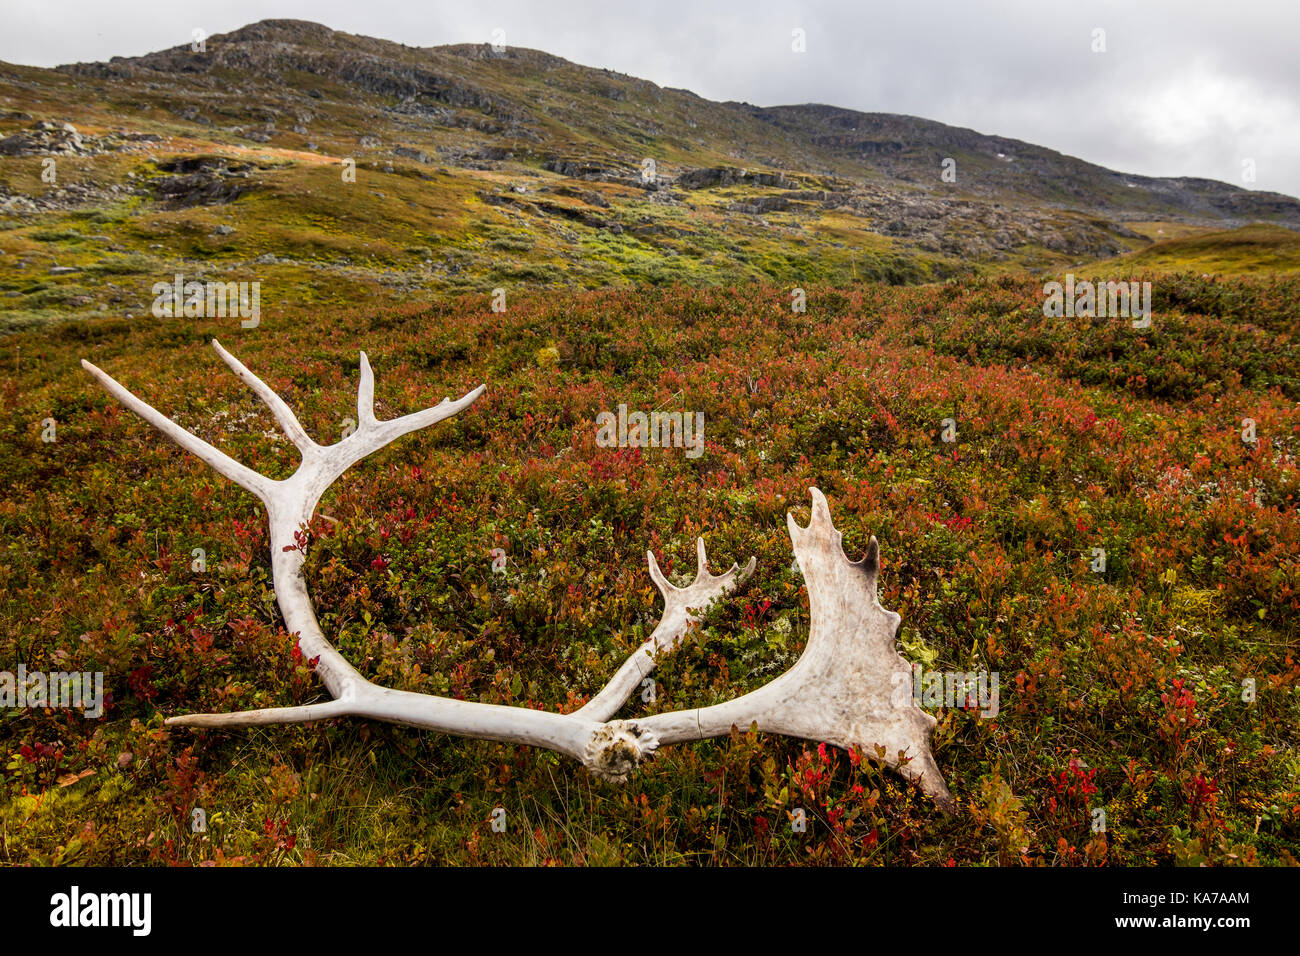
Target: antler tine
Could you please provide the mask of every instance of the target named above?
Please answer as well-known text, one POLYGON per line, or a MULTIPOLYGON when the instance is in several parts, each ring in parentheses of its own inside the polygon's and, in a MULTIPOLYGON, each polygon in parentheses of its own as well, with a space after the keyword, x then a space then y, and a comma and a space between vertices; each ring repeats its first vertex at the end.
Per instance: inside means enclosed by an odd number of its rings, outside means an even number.
POLYGON ((742 582, 750 576, 756 567, 756 558, 751 557, 747 565, 742 568, 734 562, 728 570, 719 575, 711 575, 707 570, 707 559, 704 541, 702 537, 697 539, 697 574, 693 585, 704 581, 719 582, 734 576, 737 584, 742 582))
POLYGON ((192 714, 168 717, 163 721, 166 726, 183 726, 213 728, 221 728, 290 723, 305 723, 332 717, 348 716, 353 713, 352 700, 336 699, 327 702, 292 707, 274 708, 214 714, 192 714))
POLYGON ((684 593, 701 584, 709 585, 719 583, 731 576, 736 576, 736 584, 740 583, 747 579, 756 567, 756 559, 752 557, 744 568, 735 563, 725 572, 719 575, 711 575, 707 569, 707 557, 704 541, 701 536, 697 541, 697 571, 695 579, 685 587, 679 587, 669 582, 662 572, 652 551, 647 551, 647 557, 651 578, 667 601, 671 592, 684 593))
POLYGON ((140 399, 110 376, 94 365, 83 359, 81 364, 101 385, 109 394, 183 448, 190 452, 218 472, 254 494, 269 505, 277 482, 243 465, 171 420, 140 399))
POLYGON ((667 600, 670 591, 679 591, 684 590, 669 582, 661 570, 652 550, 647 550, 646 554, 649 573, 653 581, 660 592, 667 600))
POLYGON ((376 427, 385 437, 385 441, 389 441, 413 431, 423 429, 455 415, 481 397, 486 391, 486 384, 481 384, 455 401, 445 397, 437 405, 388 421, 377 423, 376 427))
POLYGON ((713 602, 731 590, 754 569, 756 562, 752 557, 746 567, 746 573, 737 578, 737 564, 723 575, 713 576, 707 573, 704 540, 700 537, 697 541, 698 569, 695 580, 687 587, 678 587, 670 583, 663 574, 652 551, 647 551, 647 562, 650 575, 664 599, 665 608, 659 624, 643 645, 629 657, 601 691, 573 715, 603 722, 609 720, 623 705, 648 674, 655 668, 659 656, 675 648, 698 618, 692 612, 701 612, 713 602))
POLYGON ((234 371, 237 376, 257 394, 273 413, 285 434, 304 456, 309 454, 311 450, 319 447, 315 441, 309 437, 292 411, 279 395, 270 388, 263 380, 253 373, 241 362, 232 355, 214 338, 211 344, 223 361, 234 371))
POLYGON ((378 425, 374 412, 374 374, 367 355, 365 351, 360 351, 360 380, 357 399, 358 429, 372 428, 378 425))
MULTIPOLYGON (((445 397, 436 405, 388 421, 379 421, 374 414, 375 375, 365 351, 360 353, 360 380, 357 393, 357 427, 351 435, 332 445, 316 447, 310 476, 311 487, 319 492, 355 463, 408 433, 428 427, 455 415, 470 405, 486 392, 486 385, 481 384, 455 401, 445 397)), ((305 502, 314 506, 314 497, 305 502)))
POLYGON ((357 397, 357 429, 348 441, 356 442, 358 453, 351 461, 355 461, 388 443, 410 432, 428 427, 456 414, 477 400, 486 390, 486 385, 481 384, 454 402, 445 396, 438 404, 404 416, 381 422, 377 420, 374 411, 375 376, 367 355, 363 350, 360 354, 360 378, 357 397))

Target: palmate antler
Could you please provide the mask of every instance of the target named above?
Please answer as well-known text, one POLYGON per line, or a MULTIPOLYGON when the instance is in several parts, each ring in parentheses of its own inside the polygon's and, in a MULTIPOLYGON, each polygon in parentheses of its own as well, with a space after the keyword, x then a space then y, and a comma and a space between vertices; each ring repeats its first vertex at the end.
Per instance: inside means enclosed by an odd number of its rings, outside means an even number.
POLYGON ((482 385, 458 399, 382 423, 373 416, 374 376, 365 353, 361 353, 356 431, 333 446, 314 443, 282 399, 214 340, 213 347, 232 370, 266 403, 303 458, 299 467, 288 479, 275 480, 248 469, 144 403, 93 364, 81 363, 113 397, 219 472, 259 497, 267 505, 274 589, 288 631, 297 633, 303 656, 318 659, 316 670, 334 699, 326 703, 231 713, 170 717, 168 725, 219 727, 306 722, 332 717, 359 716, 469 737, 545 747, 574 757, 599 776, 619 783, 662 744, 718 737, 756 724, 758 729, 873 752, 883 746, 887 762, 948 810, 952 800, 930 752, 929 737, 937 721, 918 707, 911 696, 895 693, 900 681, 911 682, 910 666, 894 649, 899 616, 880 607, 877 598, 878 543, 872 536, 866 558, 855 563, 845 557, 824 496, 814 487, 812 518, 806 529, 787 517, 793 547, 808 586, 812 626, 804 653, 789 671, 750 694, 712 707, 659 714, 636 720, 611 720, 663 654, 676 647, 703 610, 753 571, 755 561, 717 576, 708 573, 703 539, 697 541, 698 569, 694 582, 682 589, 669 583, 648 551, 649 572, 665 601, 664 617, 649 638, 585 706, 569 714, 459 700, 384 688, 365 679, 327 642, 316 620, 303 574, 305 556, 294 535, 309 523, 323 491, 353 464, 401 436, 457 414, 485 393, 482 385))

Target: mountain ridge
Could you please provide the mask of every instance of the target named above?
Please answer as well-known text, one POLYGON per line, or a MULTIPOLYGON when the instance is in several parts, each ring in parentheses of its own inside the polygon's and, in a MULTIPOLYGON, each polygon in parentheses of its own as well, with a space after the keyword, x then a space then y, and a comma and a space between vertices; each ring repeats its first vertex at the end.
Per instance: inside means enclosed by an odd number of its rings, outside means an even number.
MULTIPOLYGON (((1195 232, 1216 234, 1257 224, 1300 231, 1300 200, 1208 180, 1127 175, 1033 144, 902 114, 866 113, 820 103, 767 107, 716 101, 607 69, 585 67, 542 51, 475 44, 417 47, 349 34, 304 21, 264 21, 207 38, 204 51, 181 46, 138 56, 45 69, 0 63, 0 278, 0 303, 9 327, 114 307, 133 315, 149 301, 139 290, 159 275, 209 273, 273 282, 307 302, 337 300, 340 279, 381 298, 531 285, 590 288, 623 284, 922 282, 985 271, 1107 268, 1154 243, 1195 232), (41 265, 59 272, 34 284, 29 274, 41 265), (45 179, 44 163, 58 162, 57 182, 45 179), (955 163, 955 183, 940 177, 948 159, 955 163)), ((1286 242, 1270 262, 1289 262, 1295 253, 1286 242)), ((1258 250, 1262 232, 1232 248, 1258 250)))
MULTIPOLYGON (((1251 217, 1278 217, 1292 228, 1300 228, 1300 199, 1275 192, 1250 190, 1206 177, 1159 177, 1125 173, 1037 144, 906 114, 859 111, 831 104, 814 103, 759 106, 737 101, 711 101, 688 90, 661 87, 651 81, 601 68, 584 66, 543 51, 511 47, 497 53, 488 45, 462 43, 413 48, 396 42, 341 32, 311 21, 265 20, 208 39, 220 51, 224 45, 239 48, 248 67, 257 65, 259 58, 248 53, 251 44, 278 44, 281 55, 306 41, 341 51, 391 58, 397 52, 436 58, 435 67, 447 56, 478 63, 517 63, 544 70, 577 69, 591 76, 615 77, 643 87, 746 114, 789 133, 808 133, 808 129, 791 129, 793 117, 803 117, 803 125, 829 122, 854 132, 865 125, 872 135, 842 144, 827 142, 832 136, 828 129, 820 134, 821 144, 841 153, 846 146, 880 157, 946 146, 949 153, 967 151, 997 158, 1000 153, 1013 159, 1064 164, 1080 175, 1102 180, 1107 189, 1055 188, 1020 176, 1019 190, 1035 199, 1083 202, 1107 201, 1100 210, 1119 216, 1150 210, 1149 204, 1140 203, 1131 208, 1114 200, 1115 189, 1142 188, 1175 195, 1181 203, 1192 202, 1193 211, 1242 225, 1251 217), (1214 193, 1212 203, 1199 194, 1214 193)), ((184 45, 137 57, 114 57, 106 64, 69 64, 55 68, 75 74, 98 71, 106 66, 131 66, 168 71, 196 72, 204 59, 184 45)), ((385 86, 378 76, 362 74, 348 77, 374 92, 417 95, 437 90, 438 73, 432 69, 423 75, 412 75, 409 87, 385 86)), ((868 164, 895 173, 920 174, 918 162, 868 164)), ((523 104, 511 103, 506 119, 530 116, 523 104)), ((499 111, 504 103, 490 97, 469 104, 499 111)), ((1053 169, 1043 173, 1068 180, 1053 169)), ((931 169, 936 180, 939 172, 935 163, 931 169)), ((307 65, 301 59, 288 65, 307 65)))

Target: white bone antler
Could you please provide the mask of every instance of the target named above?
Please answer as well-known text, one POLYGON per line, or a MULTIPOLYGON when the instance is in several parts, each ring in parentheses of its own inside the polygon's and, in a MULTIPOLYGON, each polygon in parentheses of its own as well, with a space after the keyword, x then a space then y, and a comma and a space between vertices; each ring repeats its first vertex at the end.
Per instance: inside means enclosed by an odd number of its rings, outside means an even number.
POLYGON ((287 630, 297 633, 303 655, 318 658, 316 671, 335 699, 325 703, 222 714, 168 717, 167 725, 222 727, 304 722, 338 716, 359 716, 465 736, 544 747, 571 755, 603 778, 620 782, 662 744, 720 736, 739 726, 829 742, 844 747, 885 748, 886 760, 947 810, 951 799, 928 747, 935 721, 907 695, 893 694, 898 674, 911 672, 893 646, 899 616, 880 607, 876 598, 878 546, 873 536, 867 558, 855 564, 846 560, 824 496, 813 487, 813 517, 807 529, 788 519, 795 552, 808 585, 813 626, 804 653, 792 669, 757 691, 720 705, 629 720, 611 720, 662 655, 677 646, 701 611, 752 573, 755 560, 717 576, 708 573, 703 539, 697 540, 698 570, 693 583, 682 589, 667 582, 651 552, 647 552, 649 572, 665 601, 664 616, 649 638, 586 705, 570 714, 465 701, 383 688, 365 679, 325 640, 314 613, 303 574, 305 556, 294 535, 309 523, 321 495, 348 467, 402 435, 446 419, 472 404, 486 389, 482 385, 456 400, 385 422, 376 420, 373 409, 374 376, 365 353, 361 353, 357 430, 331 447, 314 443, 280 397, 214 340, 212 345, 231 368, 266 403, 303 458, 299 467, 287 480, 273 480, 242 465, 156 411, 88 361, 81 363, 113 397, 225 476, 258 496, 267 505, 274 587, 287 630))
POLYGON ((574 715, 606 722, 616 713, 655 666, 657 657, 675 648, 696 619, 690 612, 703 609, 752 573, 756 562, 752 557, 743 570, 734 565, 724 574, 716 577, 708 573, 704 541, 700 537, 697 541, 697 574, 695 580, 685 588, 675 587, 664 577, 652 552, 646 551, 649 573, 664 599, 665 609, 661 621, 644 645, 626 661, 605 688, 574 715))
POLYGON ((803 654, 791 669, 750 694, 708 708, 653 715, 637 722, 642 731, 654 735, 661 745, 724 735, 736 726, 831 743, 844 748, 884 746, 886 760, 945 808, 952 800, 929 748, 929 739, 937 720, 917 706, 911 694, 912 666, 898 654, 894 644, 901 616, 880 606, 877 597, 879 545, 872 535, 865 558, 853 563, 843 554, 841 533, 834 528, 825 496, 814 486, 811 490, 813 515, 807 528, 801 528, 790 514, 786 518, 795 553, 808 587, 811 629, 803 654))

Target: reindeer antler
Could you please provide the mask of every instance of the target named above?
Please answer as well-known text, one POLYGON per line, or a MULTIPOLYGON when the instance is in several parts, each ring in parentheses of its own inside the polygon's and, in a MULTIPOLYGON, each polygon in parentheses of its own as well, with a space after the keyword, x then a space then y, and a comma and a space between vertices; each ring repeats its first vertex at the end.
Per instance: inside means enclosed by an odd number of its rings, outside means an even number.
POLYGON ((909 695, 892 694, 899 673, 911 673, 893 646, 899 616, 880 607, 876 597, 878 546, 874 537, 864 560, 853 564, 844 555, 823 494, 813 487, 813 517, 807 529, 788 519, 795 552, 808 585, 813 626, 804 653, 792 669, 757 691, 720 705, 626 721, 611 720, 662 655, 676 647, 703 610, 753 572, 754 560, 716 576, 708 574, 704 540, 697 540, 698 568, 695 580, 683 589, 668 583, 651 552, 647 552, 649 572, 666 603, 662 619, 649 638, 586 705, 570 714, 465 701, 383 688, 365 679, 325 640, 314 613, 303 574, 304 557, 294 534, 309 523, 321 495, 348 467, 404 434, 436 423, 463 411, 486 391, 483 384, 460 398, 382 423, 373 412, 374 377, 365 353, 361 353, 357 430, 334 445, 322 446, 313 441, 281 398, 214 340, 212 345, 231 369, 266 403, 303 458, 299 467, 288 479, 273 480, 242 465, 156 411, 88 361, 81 364, 119 401, 225 476, 258 496, 267 505, 274 587, 287 630, 298 633, 303 656, 319 658, 316 670, 335 700, 321 704, 168 718, 168 725, 219 727, 305 722, 331 717, 359 716, 465 736, 544 747, 571 755, 603 778, 620 782, 662 744, 720 736, 739 726, 868 749, 883 745, 888 761, 947 809, 951 799, 928 747, 935 720, 918 707, 909 695))
POLYGON ((661 745, 724 735, 736 726, 831 743, 846 749, 884 746, 885 760, 946 808, 952 799, 930 752, 929 739, 937 720, 917 706, 911 694, 912 666, 896 651, 895 638, 902 617, 881 607, 877 598, 879 545, 872 535, 865 558, 853 563, 843 553, 841 532, 834 528, 825 496, 813 486, 811 523, 803 529, 787 514, 788 530, 808 589, 811 620, 810 634, 802 655, 791 669, 750 694, 710 707, 651 716, 636 722, 642 731, 655 735, 661 745))

